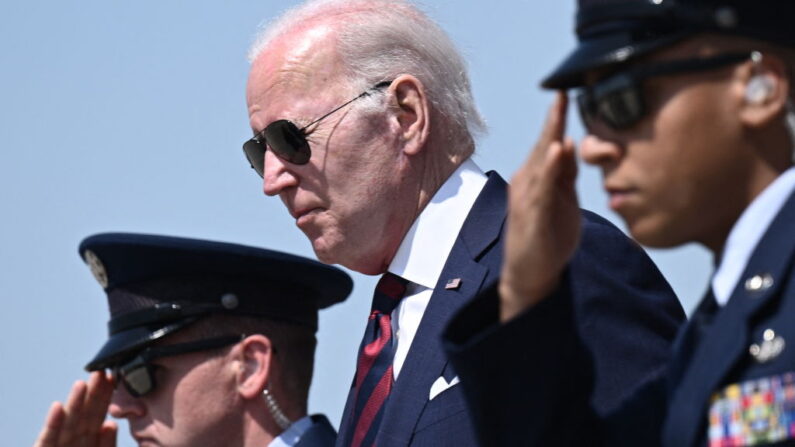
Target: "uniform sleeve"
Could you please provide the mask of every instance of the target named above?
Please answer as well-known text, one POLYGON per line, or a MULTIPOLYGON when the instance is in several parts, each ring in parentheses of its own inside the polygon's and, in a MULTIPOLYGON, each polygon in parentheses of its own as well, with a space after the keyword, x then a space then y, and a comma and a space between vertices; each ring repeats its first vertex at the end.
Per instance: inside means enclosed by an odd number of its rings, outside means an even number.
POLYGON ((483 445, 654 445, 664 411, 664 398, 661 379, 670 356, 670 345, 685 315, 670 287, 642 249, 606 220, 585 211, 581 244, 566 270, 556 291, 543 302, 503 325, 499 323, 498 312, 499 298, 495 284, 488 288, 453 318, 444 335, 445 347, 461 380, 483 445))

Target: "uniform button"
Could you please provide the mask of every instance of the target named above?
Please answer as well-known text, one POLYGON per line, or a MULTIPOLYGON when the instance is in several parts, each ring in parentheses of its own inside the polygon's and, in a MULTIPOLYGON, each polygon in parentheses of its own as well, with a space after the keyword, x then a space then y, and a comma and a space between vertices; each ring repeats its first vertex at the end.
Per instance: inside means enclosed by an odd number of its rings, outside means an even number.
POLYGON ((719 8, 715 11, 714 18, 716 23, 719 27, 726 28, 733 28, 737 26, 738 22, 738 17, 737 13, 735 9, 727 6, 719 8))
POLYGON ((745 283, 745 287, 746 291, 751 292, 760 292, 765 290, 769 288, 773 285, 774 281, 770 274, 765 273, 765 274, 756 275, 752 277, 747 279, 745 283))
POLYGON ((221 296, 221 303, 223 307, 230 310, 237 308, 239 304, 239 300, 236 294, 228 293, 221 296))
POLYGON ((775 333, 772 329, 768 329, 764 331, 763 338, 766 341, 772 341, 775 337, 775 333))

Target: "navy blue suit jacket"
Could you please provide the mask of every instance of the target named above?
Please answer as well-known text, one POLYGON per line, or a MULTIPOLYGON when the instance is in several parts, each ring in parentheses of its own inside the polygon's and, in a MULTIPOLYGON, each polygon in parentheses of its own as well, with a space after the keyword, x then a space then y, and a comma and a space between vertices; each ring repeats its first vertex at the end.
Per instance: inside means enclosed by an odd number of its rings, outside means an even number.
MULTIPOLYGON (((441 375, 450 380, 457 374, 443 350, 441 334, 453 315, 498 279, 502 260, 502 231, 506 213, 507 185, 498 174, 491 172, 488 180, 468 216, 449 255, 414 339, 403 367, 386 404, 384 416, 375 442, 379 447, 402 446, 466 446, 477 445, 472 416, 467 406, 462 385, 453 386, 429 401, 429 393, 432 385, 441 375), (461 278, 460 288, 447 290, 444 285, 451 278, 461 278)), ((579 284, 582 288, 601 292, 593 295, 606 297, 587 303, 597 315, 607 314, 605 306, 621 317, 602 320, 595 318, 593 323, 604 328, 601 332, 601 362, 610 363, 614 352, 621 358, 629 354, 631 360, 605 368, 625 372, 615 377, 633 383, 646 375, 667 359, 668 344, 683 313, 666 282, 641 250, 614 227, 594 214, 585 212, 588 228, 599 226, 606 245, 592 256, 591 274, 579 284), (642 284, 625 285, 626 274, 608 263, 614 249, 626 256, 619 264, 644 273, 642 284), (643 312, 636 311, 639 295, 648 296, 654 306, 643 307, 643 312), (624 295, 629 295, 636 300, 623 299, 624 295)), ((612 400, 607 394, 620 389, 612 376, 602 381, 606 403, 612 400)), ((345 431, 350 427, 349 412, 351 395, 341 424, 339 439, 345 439, 345 431)), ((548 401, 552 405, 558 400, 553 395, 548 401)))
MULTIPOLYGON (((446 336, 453 360, 467 388, 469 401, 478 416, 478 427, 484 445, 556 445, 701 447, 707 445, 707 414, 712 394, 734 383, 775 376, 795 371, 795 350, 786 348, 777 356, 763 363, 756 361, 748 351, 751 344, 762 342, 764 330, 771 329, 788 342, 795 339, 795 237, 792 232, 795 221, 795 198, 793 194, 757 246, 739 283, 726 306, 719 310, 710 298, 703 300, 690 321, 680 332, 675 343, 673 358, 667 368, 649 376, 641 387, 622 386, 624 401, 612 408, 598 405, 600 366, 592 340, 580 329, 585 315, 577 304, 577 290, 573 267, 554 296, 505 325, 498 325, 495 314, 481 319, 472 314, 478 306, 495 306, 498 297, 494 289, 488 290, 454 320, 446 336), (549 416, 550 408, 537 396, 554 395, 573 400, 570 386, 590 389, 591 400, 578 408, 555 409, 564 419, 549 416), (747 281, 757 275, 769 275, 770 281, 760 288, 747 281), (508 354, 517 339, 527 341, 520 355, 508 354), (597 382, 593 385, 584 380, 581 370, 596 371, 597 382), (546 340, 558 340, 557 348, 551 347, 546 340)), ((770 445, 793 446, 795 442, 790 440, 770 445)), ((592 243, 586 235, 583 245, 592 243)))
MULTIPOLYGON (((384 414, 375 443, 380 447, 403 446, 462 446, 475 445, 473 427, 460 386, 453 386, 429 401, 430 386, 442 375, 451 379, 455 376, 441 345, 441 333, 450 318, 460 307, 480 293, 485 284, 494 280, 499 272, 502 257, 500 241, 505 215, 506 191, 505 182, 493 171, 468 216, 450 253, 421 321, 399 376, 385 405, 384 414), (460 287, 456 289, 445 289, 446 280, 461 277, 460 287)), ((343 440, 350 425, 350 411, 352 404, 352 394, 350 392, 340 427, 339 440, 343 440)))

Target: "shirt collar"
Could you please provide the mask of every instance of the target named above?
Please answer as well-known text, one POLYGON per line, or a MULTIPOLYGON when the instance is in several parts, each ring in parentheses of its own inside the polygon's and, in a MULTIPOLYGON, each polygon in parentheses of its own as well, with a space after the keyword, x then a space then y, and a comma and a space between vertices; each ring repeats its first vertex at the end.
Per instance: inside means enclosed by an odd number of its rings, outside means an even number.
POLYGON ((460 165, 456 170, 443 184, 413 223, 400 245, 387 271, 398 275, 413 283, 429 288, 434 288, 446 261, 470 210, 487 181, 487 177, 477 165, 470 158, 460 165))
POLYGON ((714 295, 718 304, 723 305, 727 303, 755 248, 771 223, 795 188, 795 166, 783 173, 754 199, 741 215, 729 234, 721 258, 720 262, 711 282, 714 295))
POLYGON ((312 422, 311 417, 308 415, 293 423, 283 432, 269 443, 267 447, 291 447, 297 444, 306 431, 312 426, 312 422))

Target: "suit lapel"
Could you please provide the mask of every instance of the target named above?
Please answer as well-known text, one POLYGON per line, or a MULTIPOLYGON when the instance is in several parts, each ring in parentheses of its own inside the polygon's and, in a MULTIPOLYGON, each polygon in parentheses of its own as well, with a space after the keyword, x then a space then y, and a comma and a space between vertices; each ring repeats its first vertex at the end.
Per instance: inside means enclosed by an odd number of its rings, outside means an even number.
MULTIPOLYGON (((749 344, 748 326, 754 315, 776 296, 788 270, 795 247, 795 239, 792 235, 792 224, 795 220, 795 193, 793 193, 772 223, 756 248, 746 268, 726 306, 720 310, 701 339, 697 337, 691 338, 697 346, 679 346, 676 362, 689 363, 689 365, 679 365, 682 369, 681 380, 671 383, 672 391, 667 417, 663 431, 663 440, 665 446, 691 446, 704 435, 707 408, 711 394, 720 388, 732 368, 746 355, 749 344), (746 286, 746 279, 765 274, 770 275, 774 281, 773 286, 760 290, 749 290, 746 286), (691 358, 680 358, 679 353, 692 352, 691 358)), ((695 329, 689 326, 686 333, 690 333, 695 329)))
POLYGON ((408 445, 421 412, 429 400, 430 387, 442 374, 447 364, 447 359, 443 353, 440 336, 453 314, 464 304, 475 297, 481 289, 489 273, 497 274, 478 262, 481 255, 498 241, 505 217, 506 184, 496 173, 490 172, 489 179, 474 204, 450 253, 421 321, 400 374, 390 395, 377 439, 377 444, 390 445, 408 445), (461 281, 457 288, 445 288, 447 281, 458 277, 461 281))
POLYGON ((339 432, 337 438, 337 445, 342 446, 348 435, 350 429, 352 429, 351 424, 351 419, 353 415, 353 410, 354 400, 353 402, 354 395, 353 380, 350 385, 349 392, 343 412, 341 423, 340 421, 339 432))

